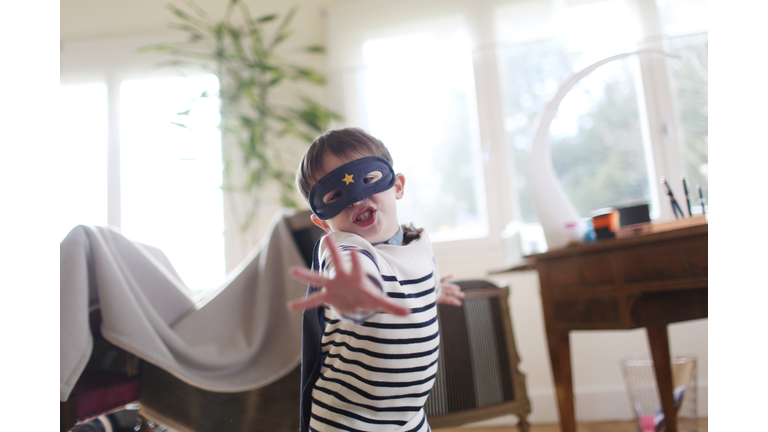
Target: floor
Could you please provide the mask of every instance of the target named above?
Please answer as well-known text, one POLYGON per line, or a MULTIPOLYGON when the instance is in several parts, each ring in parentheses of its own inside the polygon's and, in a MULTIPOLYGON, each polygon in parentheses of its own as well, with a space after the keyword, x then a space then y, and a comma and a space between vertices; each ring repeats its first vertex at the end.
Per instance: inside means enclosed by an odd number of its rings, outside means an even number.
MULTIPOLYGON (((603 422, 599 423, 582 423, 578 424, 578 432, 638 432, 632 422, 603 422)), ((504 432, 516 431, 519 429, 506 426, 494 426, 492 427, 466 428, 453 428, 435 429, 436 432, 504 432)), ((532 424, 529 432, 561 432, 557 424, 532 424)), ((702 432, 707 432, 708 418, 703 418, 699 419, 698 430, 702 432)))

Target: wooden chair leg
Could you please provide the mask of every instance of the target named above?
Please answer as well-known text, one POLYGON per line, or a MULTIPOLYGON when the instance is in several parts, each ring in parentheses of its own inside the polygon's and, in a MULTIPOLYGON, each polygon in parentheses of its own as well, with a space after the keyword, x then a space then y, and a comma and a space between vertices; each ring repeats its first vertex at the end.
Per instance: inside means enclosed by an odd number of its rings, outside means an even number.
POLYGON ((518 421, 517 426, 520 432, 529 432, 530 428, 530 424, 527 419, 527 415, 520 415, 518 421))

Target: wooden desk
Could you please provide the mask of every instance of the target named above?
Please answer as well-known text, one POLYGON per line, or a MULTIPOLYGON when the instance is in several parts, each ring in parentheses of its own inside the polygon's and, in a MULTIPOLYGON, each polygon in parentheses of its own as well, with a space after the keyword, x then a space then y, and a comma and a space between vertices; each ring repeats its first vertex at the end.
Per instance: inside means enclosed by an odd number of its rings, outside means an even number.
MULTIPOLYGON (((531 256, 531 264, 504 271, 510 271, 534 269, 538 271, 548 344, 557 397, 562 432, 576 432, 569 339, 569 332, 573 330, 646 328, 662 404, 666 419, 676 419, 674 406, 667 324, 707 317, 708 271, 708 224, 691 227, 621 239, 604 240, 597 243, 574 246, 531 256)), ((676 422, 667 421, 667 432, 677 432, 676 422)))

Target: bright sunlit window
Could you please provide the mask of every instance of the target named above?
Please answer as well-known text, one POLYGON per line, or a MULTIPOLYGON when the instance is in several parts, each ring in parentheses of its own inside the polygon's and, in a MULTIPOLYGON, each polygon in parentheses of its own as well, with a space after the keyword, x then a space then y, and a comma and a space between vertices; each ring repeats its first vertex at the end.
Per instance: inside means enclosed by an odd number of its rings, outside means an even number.
MULTIPOLYGON (((652 212, 656 212, 659 202, 652 182, 655 177, 650 150, 643 139, 641 112, 638 95, 641 90, 637 58, 631 58, 603 65, 581 81, 564 99, 550 129, 553 163, 564 189, 582 217, 589 217, 591 211, 624 203, 642 201, 650 203, 652 212)), ((505 126, 512 156, 522 221, 526 223, 538 222, 529 181, 528 160, 537 118, 564 82, 575 73, 595 62, 615 54, 632 51, 639 36, 637 25, 624 1, 607 1, 556 10, 551 16, 553 22, 552 33, 545 41, 525 40, 525 35, 516 33, 517 21, 523 19, 517 4, 499 10, 496 18, 497 32, 501 38, 511 39, 516 43, 498 48, 505 113, 505 126)))
POLYGON ((440 31, 423 32, 369 40, 363 44, 365 108, 370 132, 387 145, 393 157, 395 170, 406 175, 406 191, 398 210, 401 222, 412 222, 427 229, 433 242, 482 237, 488 233, 482 169, 477 150, 479 146, 471 50, 467 33, 457 29, 440 31))
MULTIPOLYGON (((701 186, 704 196, 709 196, 708 183, 708 42, 707 33, 699 33, 668 39, 665 44, 665 50, 679 56, 683 60, 670 64, 668 69, 672 80, 673 95, 677 113, 677 121, 683 146, 683 155, 685 166, 685 171, 691 187, 701 186)), ((694 206, 692 210, 695 214, 702 212, 699 206, 694 206)))
POLYGON ((56 133, 61 137, 59 144, 62 148, 58 155, 64 159, 57 162, 65 175, 56 180, 58 205, 55 211, 56 217, 50 220, 55 223, 60 242, 76 225, 107 225, 107 89, 105 84, 92 84, 61 86, 59 94, 62 110, 55 114, 60 117, 61 130, 56 133))
POLYGON ((199 97, 205 92, 214 96, 218 90, 218 79, 212 75, 202 76, 126 81, 120 86, 120 123, 122 223, 122 232, 128 238, 158 247, 166 254, 186 285, 193 291, 198 292, 215 287, 222 282, 225 274, 224 256, 222 174, 221 141, 219 127, 218 99, 214 97, 199 97), (177 115, 194 106, 189 117, 177 115), (171 122, 182 123, 187 127, 179 127, 171 122))

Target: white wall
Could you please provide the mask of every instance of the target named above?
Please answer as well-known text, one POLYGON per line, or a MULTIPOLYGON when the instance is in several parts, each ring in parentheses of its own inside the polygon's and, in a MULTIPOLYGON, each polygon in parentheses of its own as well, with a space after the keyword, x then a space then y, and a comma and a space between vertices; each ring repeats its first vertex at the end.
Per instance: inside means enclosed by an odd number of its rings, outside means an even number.
MULTIPOLYGON (((608 331, 576 332, 571 335, 572 357, 578 421, 597 420, 629 419, 631 415, 619 365, 620 359, 630 354, 648 354, 647 339, 643 330, 629 331, 608 331)), ((172 19, 163 2, 152 0, 112 1, 98 0, 66 0, 61 2, 61 39, 65 51, 68 44, 86 45, 90 43, 109 44, 111 40, 139 39, 151 42, 165 42, 176 34, 165 26, 172 19)), ((521 362, 520 369, 526 374, 533 410, 531 422, 556 422, 557 416, 536 274, 501 275, 491 278, 500 283, 505 282, 511 286, 511 311, 521 362)), ((293 24, 296 33, 288 42, 294 47, 325 42, 325 23, 322 7, 340 0, 304 0, 292 2, 278 0, 250 1, 249 5, 254 15, 277 12, 284 13, 293 3, 301 6, 293 24)), ((671 353, 692 353, 698 357, 699 415, 707 416, 708 348, 708 322, 704 320, 669 326, 671 353)), ((453 259, 447 254, 438 254, 442 272, 460 278, 484 278, 489 270, 503 267, 500 251, 487 251, 470 259, 453 259)), ((276 208, 266 208, 262 227, 242 238, 236 253, 243 257, 260 239, 263 228, 276 208)), ((197 0, 200 6, 215 16, 222 13, 227 2, 220 0, 197 0)), ((323 90, 307 89, 312 97, 327 104, 330 98, 323 90)), ((503 424, 513 421, 510 416, 490 423, 503 424)), ((318 58, 312 66, 324 68, 324 61, 318 58)))

